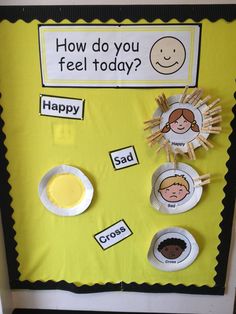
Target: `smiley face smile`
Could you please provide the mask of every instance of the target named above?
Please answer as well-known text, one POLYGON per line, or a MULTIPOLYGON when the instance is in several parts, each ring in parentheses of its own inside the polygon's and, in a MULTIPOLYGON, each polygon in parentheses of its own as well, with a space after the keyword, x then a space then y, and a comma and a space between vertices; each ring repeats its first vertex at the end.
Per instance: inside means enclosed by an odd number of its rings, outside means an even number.
POLYGON ((177 64, 179 63, 177 61, 174 63, 168 66, 167 66, 160 64, 158 61, 155 63, 164 68, 170 68, 176 65, 177 64))

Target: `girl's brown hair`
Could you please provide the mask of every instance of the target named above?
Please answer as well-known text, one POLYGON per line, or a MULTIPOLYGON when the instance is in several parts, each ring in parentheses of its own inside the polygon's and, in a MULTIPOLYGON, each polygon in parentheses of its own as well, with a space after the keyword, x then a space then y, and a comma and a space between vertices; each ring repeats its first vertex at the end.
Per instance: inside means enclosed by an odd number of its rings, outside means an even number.
POLYGON ((170 131, 170 124, 174 122, 180 118, 182 116, 189 122, 191 123, 191 130, 195 132, 199 132, 199 127, 195 119, 194 115, 192 111, 188 109, 175 109, 170 115, 168 121, 161 131, 162 133, 166 133, 170 131))

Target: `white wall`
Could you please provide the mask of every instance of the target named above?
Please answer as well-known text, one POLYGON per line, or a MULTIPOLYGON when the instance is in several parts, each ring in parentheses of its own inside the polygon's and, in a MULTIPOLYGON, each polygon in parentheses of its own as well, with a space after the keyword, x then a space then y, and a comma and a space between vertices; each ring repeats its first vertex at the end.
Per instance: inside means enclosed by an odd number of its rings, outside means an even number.
POLYGON ((1 222, 1 216, 0 218, 0 314, 6 314, 11 313, 11 309, 12 297, 11 292, 9 288, 8 279, 7 267, 6 263, 5 250, 3 239, 2 227, 1 222))
MULTIPOLYGON (((109 292, 89 294, 75 294, 64 291, 44 291, 22 290, 10 291, 8 286, 7 277, 7 272, 2 237, 1 220, 0 223, 0 314, 10 314, 11 305, 15 308, 37 308, 60 309, 83 310, 110 311, 170 313, 186 313, 209 314, 232 314, 234 301, 236 282, 236 249, 231 251, 229 260, 227 290, 225 296, 209 296, 195 295, 173 294, 137 293, 133 292, 109 292)), ((195 0, 190 1, 186 0, 160 0, 112 0, 76 0, 53 0, 0 0, 0 5, 48 5, 52 4, 56 5, 87 4, 174 4, 178 3, 197 4, 221 3, 236 4, 236 0, 195 0)), ((235 249, 236 239, 236 232, 234 226, 233 231, 233 239, 231 247, 235 249)))

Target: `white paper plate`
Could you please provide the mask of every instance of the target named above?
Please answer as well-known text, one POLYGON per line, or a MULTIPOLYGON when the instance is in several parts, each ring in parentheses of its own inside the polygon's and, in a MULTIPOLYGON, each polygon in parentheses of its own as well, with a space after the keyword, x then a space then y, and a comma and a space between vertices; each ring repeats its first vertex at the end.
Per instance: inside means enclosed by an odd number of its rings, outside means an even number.
POLYGON ((165 163, 155 171, 152 177, 152 189, 150 197, 150 200, 152 207, 164 213, 172 214, 176 214, 184 212, 189 210, 193 208, 199 201, 201 197, 203 188, 197 185, 201 181, 195 180, 200 176, 193 168, 188 165, 184 163, 177 163, 175 168, 173 163, 165 163), (163 190, 162 187, 166 187, 163 190), (168 187, 171 183, 172 185, 168 187))
POLYGON ((177 271, 185 268, 192 264, 198 255, 199 251, 199 247, 194 238, 187 230, 177 227, 172 227, 160 231, 156 233, 152 240, 148 253, 148 259, 151 264, 155 267, 161 270, 166 271, 177 271))
POLYGON ((80 214, 86 210, 89 206, 92 200, 94 190, 92 184, 82 171, 77 168, 71 166, 65 165, 60 165, 48 171, 43 177, 40 182, 39 187, 39 191, 38 189, 40 199, 43 204, 48 210, 57 215, 64 216, 72 216, 80 214), (63 208, 59 207, 50 200, 47 193, 47 187, 49 180, 53 178, 56 175, 61 174, 71 174, 75 176, 82 182, 84 189, 84 193, 82 199, 79 203, 72 207, 68 208, 63 208))

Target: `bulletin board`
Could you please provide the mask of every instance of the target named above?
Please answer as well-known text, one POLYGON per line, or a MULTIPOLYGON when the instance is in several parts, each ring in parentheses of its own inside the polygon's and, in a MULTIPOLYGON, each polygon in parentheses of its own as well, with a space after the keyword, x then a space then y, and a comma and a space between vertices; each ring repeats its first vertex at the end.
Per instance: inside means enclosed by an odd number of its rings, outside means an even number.
POLYGON ((199 294, 224 294, 235 197, 235 166, 232 161, 235 156, 235 56, 236 44, 233 39, 236 29, 234 5, 208 6, 120 6, 6 7, 1 8, 0 37, 1 44, 0 57, 1 126, 0 142, 1 192, 0 201, 11 289, 61 289, 81 293, 109 291, 172 292, 199 294))

